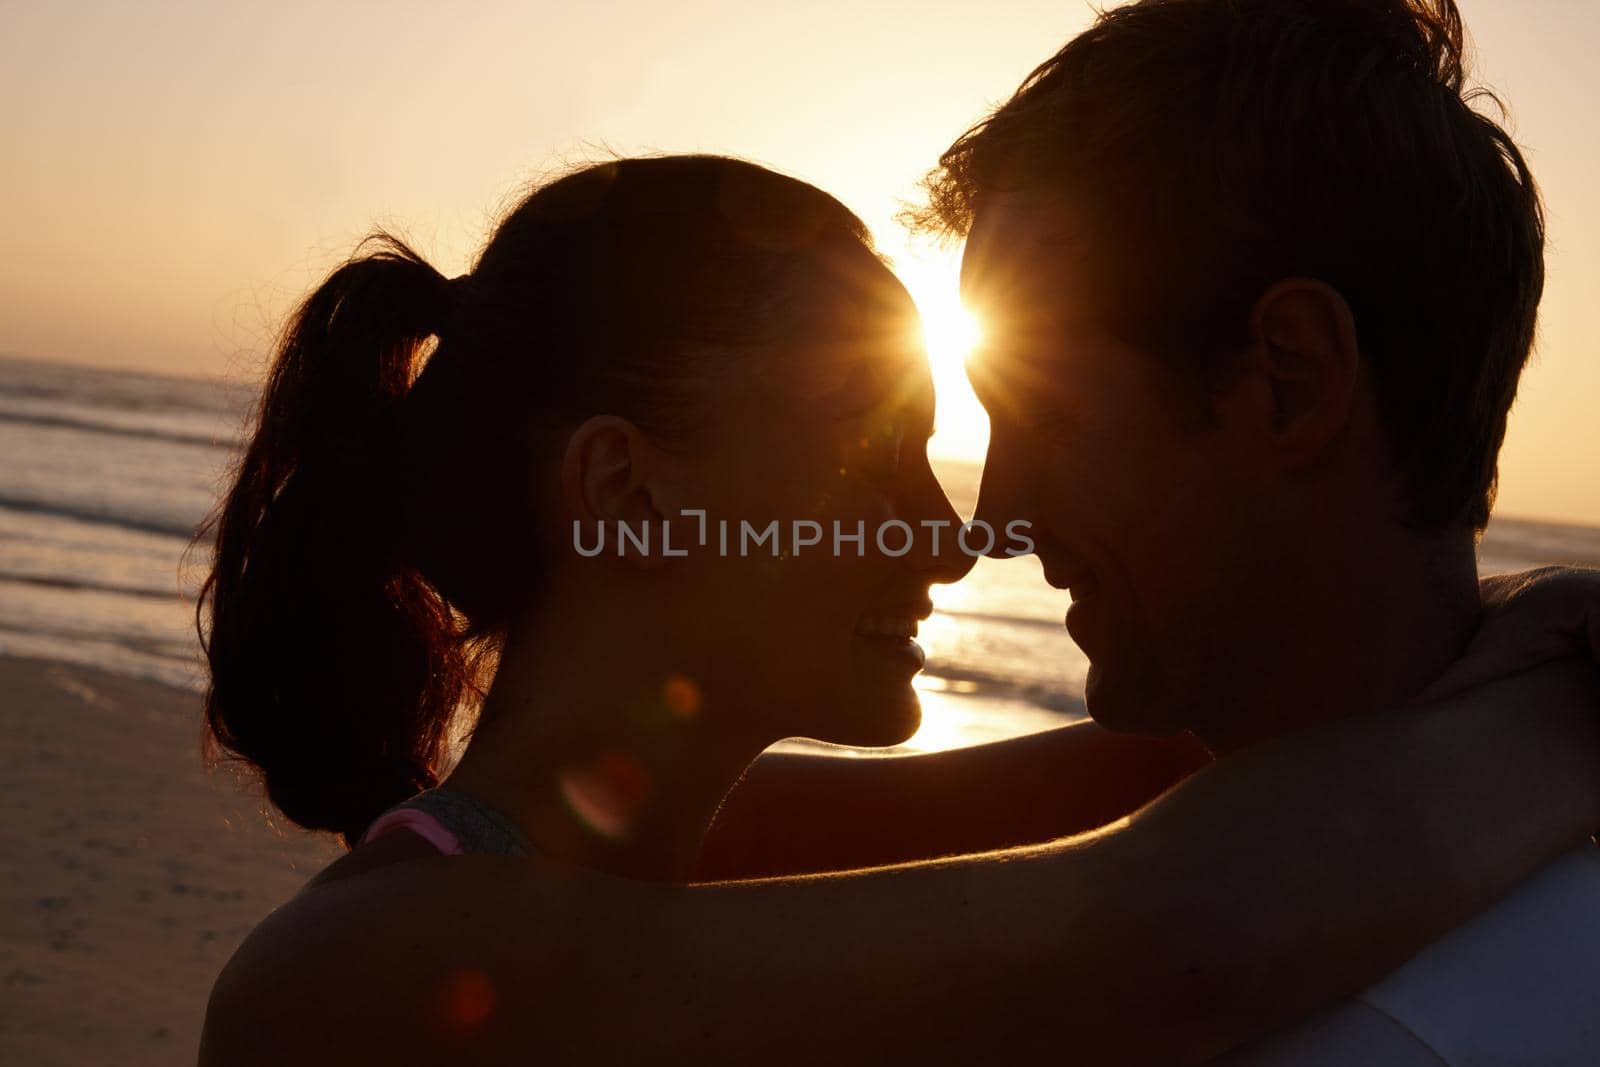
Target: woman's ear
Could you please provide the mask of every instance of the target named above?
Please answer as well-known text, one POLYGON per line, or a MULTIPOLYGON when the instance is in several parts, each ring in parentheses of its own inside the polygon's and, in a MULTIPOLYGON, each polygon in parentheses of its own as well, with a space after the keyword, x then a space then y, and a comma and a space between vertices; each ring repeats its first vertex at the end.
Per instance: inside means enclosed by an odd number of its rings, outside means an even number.
POLYGON ((1298 467, 1317 460, 1347 427, 1355 412, 1357 387, 1361 377, 1361 361, 1353 316, 1343 296, 1329 285, 1312 279, 1292 278, 1274 283, 1257 301, 1251 317, 1252 342, 1245 370, 1255 386, 1247 393, 1255 400, 1249 416, 1285 467, 1298 467))
POLYGON ((656 542, 661 538, 664 513, 656 498, 660 488, 656 483, 663 472, 662 453, 636 425, 619 416, 603 415, 586 419, 569 437, 560 468, 560 489, 566 509, 583 531, 582 541, 586 544, 603 543, 605 555, 618 555, 652 565, 662 557, 656 542))

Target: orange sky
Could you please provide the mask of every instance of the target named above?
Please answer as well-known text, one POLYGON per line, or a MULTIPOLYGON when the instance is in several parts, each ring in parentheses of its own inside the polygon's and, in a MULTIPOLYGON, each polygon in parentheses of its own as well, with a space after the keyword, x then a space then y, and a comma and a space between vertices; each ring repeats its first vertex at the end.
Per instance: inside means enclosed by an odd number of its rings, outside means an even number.
MULTIPOLYGON (((7 255, 0 259, 0 352, 192 373, 253 374, 283 311, 376 221, 404 229, 446 274, 464 269, 496 212, 521 183, 603 146, 619 152, 700 150, 740 154, 812 181, 838 195, 866 219, 934 317, 949 310, 955 256, 909 245, 891 218, 940 149, 1092 16, 1086 4, 1053 2, 643 3, 310 4, 294 0, 232 9, 189 3, 55 5, 32 0, 6 3, 0 58, 1 208, 7 255)), ((1599 303, 1592 290, 1600 279, 1600 140, 1586 80, 1600 25, 1589 0, 1462 0, 1480 52, 1479 74, 1505 96, 1549 205, 1551 248, 1539 354, 1525 379, 1502 464, 1502 512, 1600 524, 1599 303)), ((940 364, 942 452, 969 453, 983 438, 953 362, 940 364)))

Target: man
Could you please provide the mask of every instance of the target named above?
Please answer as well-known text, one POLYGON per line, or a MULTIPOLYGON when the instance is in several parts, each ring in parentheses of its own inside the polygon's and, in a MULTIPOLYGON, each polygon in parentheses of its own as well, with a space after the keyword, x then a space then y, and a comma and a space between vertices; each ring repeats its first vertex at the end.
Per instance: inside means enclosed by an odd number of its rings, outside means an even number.
MULTIPOLYGON (((1532 340, 1543 280, 1543 216, 1533 178, 1511 137, 1464 98, 1463 27, 1452 0, 1148 0, 1112 10, 1037 69, 1007 103, 957 141, 931 177, 923 224, 966 239, 962 294, 985 324, 985 349, 970 371, 992 422, 977 518, 996 526, 1028 519, 1047 580, 1073 596, 1066 626, 1091 660, 1086 696, 1092 718, 1115 731, 1156 736, 1191 730, 1217 756, 1334 718, 1411 703, 1460 658, 1482 616, 1474 546, 1490 514, 1499 446, 1532 340)), ((1460 1062, 1486 1052, 1541 1062, 1599 1056, 1600 1008, 1600 923, 1573 908, 1600 888, 1600 854, 1589 848, 1550 869, 1519 895, 1312 1029, 1259 1052, 1264 1061, 1300 1062, 1320 1048, 1339 1062, 1460 1062), (1499 984, 1462 978, 1500 968, 1499 984)), ((952 834, 969 848, 983 831, 964 827, 952 834)), ((997 760, 969 775, 1005 773, 997 760)), ((975 807, 966 823, 995 815, 975 807)))
POLYGON ((1417 693, 1458 656, 1479 615, 1474 538, 1487 521, 1506 418, 1531 342, 1543 278, 1541 213, 1532 178, 1509 136, 1462 102, 1461 29, 1452 4, 1174 1, 1117 8, 1038 70, 1006 106, 952 147, 931 183, 938 221, 968 235, 963 289, 991 335, 972 381, 990 413, 993 433, 978 517, 1028 518, 1049 580, 1075 593, 1069 629, 1091 658, 1088 703, 1100 723, 1145 734, 1192 728, 1217 753, 1360 708, 1392 706, 1417 693))
MULTIPOLYGON (((1370 3, 1154 1, 1115 10, 1038 69, 1011 101, 947 152, 930 185, 937 221, 967 235, 963 290, 992 335, 972 380, 991 417, 993 434, 978 517, 1030 518, 1047 579, 1073 593, 1067 627, 1091 660, 1086 702, 1098 723, 1139 734, 1191 729, 1218 755, 1335 716, 1407 703, 1459 657, 1479 613, 1474 548, 1492 505, 1497 453, 1532 339, 1543 279, 1541 208, 1531 173, 1507 133, 1463 99, 1462 24, 1452 0, 1370 3)), ((1561 863, 1504 904, 1331 1017, 1259 1054, 1262 1061, 1465 1062, 1483 1054, 1545 1063, 1600 1058, 1600 925, 1590 906, 1600 885, 1600 856, 1592 848, 1561 863)))

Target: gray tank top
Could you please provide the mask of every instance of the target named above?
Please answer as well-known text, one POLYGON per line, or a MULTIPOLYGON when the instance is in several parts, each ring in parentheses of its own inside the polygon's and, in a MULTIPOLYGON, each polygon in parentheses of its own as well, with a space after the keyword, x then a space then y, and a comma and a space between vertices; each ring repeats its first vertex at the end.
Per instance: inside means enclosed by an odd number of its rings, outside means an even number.
POLYGON ((453 853, 458 850, 448 848, 448 837, 454 837, 461 853, 524 856, 532 856, 536 851, 517 827, 503 814, 468 795, 441 786, 425 791, 392 808, 373 823, 362 839, 368 842, 394 829, 407 828, 433 843, 442 852, 453 853), (435 828, 444 831, 443 835, 436 833, 435 828))

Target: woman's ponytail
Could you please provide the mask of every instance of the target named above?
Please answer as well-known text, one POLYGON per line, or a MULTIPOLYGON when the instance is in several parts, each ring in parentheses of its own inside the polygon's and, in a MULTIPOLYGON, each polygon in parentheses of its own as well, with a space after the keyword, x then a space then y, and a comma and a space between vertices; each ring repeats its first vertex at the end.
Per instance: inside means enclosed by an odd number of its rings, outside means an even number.
POLYGON ((338 832, 350 846, 382 810, 435 783, 455 707, 473 679, 461 628, 448 604, 407 560, 404 550, 407 482, 398 412, 427 339, 445 330, 452 311, 451 284, 401 241, 380 232, 328 278, 296 311, 276 351, 251 439, 226 497, 206 525, 215 534, 214 563, 200 595, 198 616, 211 676, 204 709, 212 742, 259 769, 272 802, 298 825, 338 832))

